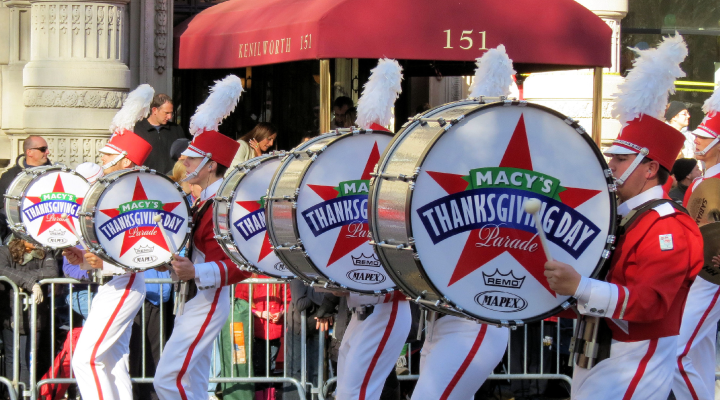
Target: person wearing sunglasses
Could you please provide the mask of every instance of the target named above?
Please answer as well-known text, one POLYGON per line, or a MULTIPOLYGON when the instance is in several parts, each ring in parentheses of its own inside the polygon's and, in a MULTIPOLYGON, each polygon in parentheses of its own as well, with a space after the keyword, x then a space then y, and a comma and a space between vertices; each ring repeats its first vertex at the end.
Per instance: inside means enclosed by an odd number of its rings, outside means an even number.
MULTIPOLYGON (((12 182, 23 169, 52 164, 48 158, 50 153, 48 145, 45 139, 39 136, 31 135, 26 138, 23 144, 23 153, 17 157, 15 165, 7 169, 0 177, 0 200, 12 182)), ((0 239, 4 239, 10 232, 7 226, 4 207, 4 201, 0 201, 0 239)))

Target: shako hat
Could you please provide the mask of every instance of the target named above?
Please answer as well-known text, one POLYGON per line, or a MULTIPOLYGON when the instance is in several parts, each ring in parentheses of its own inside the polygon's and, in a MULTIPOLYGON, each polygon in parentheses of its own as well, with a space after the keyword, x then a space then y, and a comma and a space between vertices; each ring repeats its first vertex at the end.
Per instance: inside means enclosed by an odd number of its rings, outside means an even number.
POLYGON ((720 82, 711 96, 711 97, 706 100, 702 108, 706 115, 702 122, 693 133, 695 136, 714 139, 702 152, 696 152, 696 155, 704 155, 714 146, 720 141, 720 82))
POLYGON ((192 178, 210 160, 229 168, 240 145, 238 142, 218 132, 218 126, 223 119, 233 112, 243 90, 240 78, 232 74, 219 81, 210 89, 210 94, 205 102, 198 107, 195 114, 190 121, 190 132, 193 136, 193 140, 182 154, 189 157, 204 157, 199 167, 185 178, 185 180, 192 178))
POLYGON ((143 165, 151 151, 152 147, 148 142, 136 134, 132 130, 136 122, 144 118, 150 112, 150 105, 154 95, 154 90, 149 84, 142 84, 129 93, 122 107, 114 117, 110 126, 110 130, 113 134, 110 140, 99 152, 118 156, 109 163, 103 166, 104 170, 118 163, 122 158, 126 158, 138 165, 143 165))
POLYGON ((638 55, 634 62, 634 66, 623 83, 619 87, 620 91, 612 113, 623 125, 621 132, 610 148, 605 151, 605 155, 626 154, 637 154, 638 156, 622 176, 616 179, 617 184, 623 184, 645 157, 656 161, 669 172, 684 144, 685 138, 683 134, 661 120, 668 101, 668 95, 674 92, 674 82, 677 78, 686 76, 679 64, 684 60, 688 53, 687 47, 682 37, 677 33, 672 37, 666 37, 656 49, 642 50, 631 48, 638 55))
POLYGON ((401 86, 401 82, 403 78, 402 72, 402 68, 396 60, 384 58, 378 61, 378 65, 372 70, 368 82, 364 85, 363 92, 358 102, 357 113, 358 113, 357 122, 360 128, 384 131, 390 131, 384 126, 388 126, 393 116, 392 109, 398 96, 402 91, 401 86))

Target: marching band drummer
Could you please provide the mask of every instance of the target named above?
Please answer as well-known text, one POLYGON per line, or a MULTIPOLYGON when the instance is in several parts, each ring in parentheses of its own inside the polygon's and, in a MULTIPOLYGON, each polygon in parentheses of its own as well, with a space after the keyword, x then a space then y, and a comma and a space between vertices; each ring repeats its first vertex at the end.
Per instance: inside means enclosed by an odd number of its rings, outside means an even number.
POLYGON ((192 244, 186 257, 175 255, 172 264, 178 278, 197 287, 197 295, 185 304, 183 315, 176 315, 173 331, 165 347, 156 370, 154 386, 160 399, 206 399, 213 344, 228 317, 230 310, 229 286, 250 277, 250 273, 240 270, 224 252, 214 237, 213 226, 213 199, 239 146, 238 142, 216 131, 219 123, 234 110, 242 90, 240 79, 232 74, 215 84, 208 99, 198 108, 190 123, 190 130, 194 137, 187 150, 181 154, 188 156, 184 161, 187 173, 186 181, 202 188, 201 197, 193 209, 194 224, 191 235, 192 244))
POLYGON ((583 354, 575 358, 571 399, 666 399, 670 392, 676 357, 676 346, 684 304, 693 280, 703 265, 702 237, 693 219, 668 198, 663 198, 662 185, 668 178, 671 167, 685 140, 683 134, 659 120, 675 78, 685 75, 678 67, 688 52, 681 35, 664 39, 657 49, 639 51, 635 66, 621 86, 614 112, 624 124, 620 134, 605 154, 611 158, 609 165, 617 181, 618 213, 623 217, 609 271, 604 281, 580 276, 570 265, 555 261, 545 263, 545 275, 551 288, 561 295, 574 296, 586 327, 596 318, 600 327, 609 327, 613 341, 597 339, 596 344, 608 343, 609 347, 601 348, 598 358, 594 364, 581 365, 585 352, 581 342, 575 342, 575 351, 583 354))
MULTIPOLYGON (((711 400, 715 398, 716 345, 717 324, 720 319, 720 303, 717 299, 720 295, 720 287, 698 276, 690 289, 684 311, 678 342, 677 354, 678 358, 672 390, 678 399, 711 400)), ((690 196, 704 179, 720 179, 720 146, 716 146, 720 140, 720 91, 717 87, 712 96, 705 102, 703 109, 707 114, 700 126, 694 131, 696 151, 695 155, 698 160, 704 161, 707 168, 704 177, 696 178, 686 192, 683 205, 687 207, 690 196)))
MULTIPOLYGON (((103 269, 104 274, 112 272, 113 278, 99 289, 97 294, 93 299, 91 309, 76 346, 72 361, 72 366, 83 398, 88 399, 115 400, 129 400, 133 399, 132 388, 127 363, 132 323, 145 298, 145 286, 143 273, 130 273, 119 267, 105 263, 92 253, 84 253, 84 259, 93 269, 103 269)), ((147 114, 154 92, 153 88, 145 83, 129 94, 122 108, 113 119, 110 129, 114 134, 108 143, 100 150, 106 174, 111 172, 143 165, 152 148, 150 144, 131 131, 135 123, 147 114)), ((64 250, 63 254, 71 264, 81 264, 83 259, 83 252, 75 247, 64 250)))
MULTIPOLYGON (((386 378, 394 367, 405 343, 411 327, 411 313, 409 304, 405 296, 397 290, 383 296, 372 296, 349 293, 348 306, 352 311, 352 316, 341 343, 338 359, 336 399, 379 400, 386 378)), ((365 129, 388 131, 382 125, 388 125, 392 116, 391 107, 400 92, 401 66, 394 60, 382 59, 372 71, 368 82, 365 86, 358 107, 358 124, 365 129)))

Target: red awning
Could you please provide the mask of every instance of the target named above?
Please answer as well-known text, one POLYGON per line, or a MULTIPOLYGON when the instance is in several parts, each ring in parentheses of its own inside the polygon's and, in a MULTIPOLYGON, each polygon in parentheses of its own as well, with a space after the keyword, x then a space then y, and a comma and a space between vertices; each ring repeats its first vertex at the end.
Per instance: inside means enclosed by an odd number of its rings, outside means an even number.
POLYGON ((340 58, 388 58, 418 60, 473 61, 487 49, 503 44, 516 64, 549 64, 578 67, 611 66, 611 29, 597 16, 574 0, 291 0, 229 0, 203 11, 175 28, 175 67, 182 69, 215 69, 244 67, 311 59, 340 58))

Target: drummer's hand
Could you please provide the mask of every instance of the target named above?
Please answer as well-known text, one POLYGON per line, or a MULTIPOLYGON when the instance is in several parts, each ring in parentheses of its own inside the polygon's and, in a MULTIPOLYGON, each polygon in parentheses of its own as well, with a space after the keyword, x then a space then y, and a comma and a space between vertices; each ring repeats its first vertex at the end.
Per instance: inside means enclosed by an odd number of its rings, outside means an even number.
POLYGON ((191 280, 195 278, 195 269, 194 265, 188 258, 177 255, 174 255, 171 263, 176 274, 181 281, 187 281, 191 280))
POLYGON ((93 253, 88 252, 84 254, 85 261, 93 268, 96 269, 102 269, 103 267, 103 261, 93 253))
POLYGON ((548 281, 550 288, 560 295, 570 296, 574 295, 577 290, 582 276, 570 265, 554 260, 545 263, 545 270, 544 274, 548 281))
POLYGON ((62 254, 67 260, 71 264, 76 265, 80 265, 83 261, 83 251, 75 247, 70 247, 63 250, 62 254))
POLYGON ((322 318, 315 317, 316 321, 316 328, 320 331, 328 331, 329 327, 333 322, 333 318, 331 316, 329 317, 325 317, 327 318, 321 317, 322 318))

